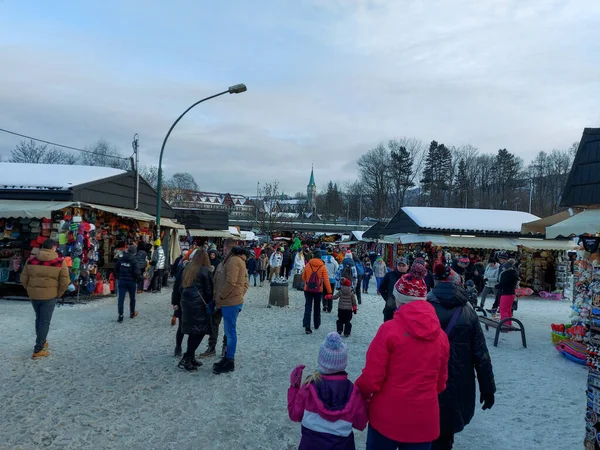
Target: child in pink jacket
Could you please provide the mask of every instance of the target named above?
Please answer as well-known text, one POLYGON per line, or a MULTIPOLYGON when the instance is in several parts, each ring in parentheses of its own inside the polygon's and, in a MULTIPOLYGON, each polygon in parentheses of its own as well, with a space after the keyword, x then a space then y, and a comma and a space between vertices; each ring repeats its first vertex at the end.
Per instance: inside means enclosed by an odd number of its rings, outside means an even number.
POLYGON ((297 366, 290 375, 291 386, 288 390, 288 413, 291 420, 302 423, 302 438, 298 450, 323 450, 335 448, 341 450, 355 450, 353 428, 363 431, 368 423, 365 403, 360 393, 349 379, 345 371, 348 359, 348 349, 338 333, 330 332, 319 350, 318 371, 301 385, 304 365, 297 366))

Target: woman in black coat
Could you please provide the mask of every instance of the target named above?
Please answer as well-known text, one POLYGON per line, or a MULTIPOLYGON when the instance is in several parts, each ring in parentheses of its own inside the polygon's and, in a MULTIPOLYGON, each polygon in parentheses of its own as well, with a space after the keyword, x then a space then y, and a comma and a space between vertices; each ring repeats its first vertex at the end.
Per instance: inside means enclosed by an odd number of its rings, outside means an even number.
POLYGON ((137 289, 139 293, 143 292, 143 286, 144 278, 143 276, 147 266, 148 261, 147 246, 143 241, 139 241, 137 248, 136 258, 140 271, 141 275, 138 281, 137 289))
POLYGON ((461 279, 447 266, 438 263, 434 268, 436 284, 426 299, 434 306, 442 327, 448 335, 451 347, 446 390, 439 395, 440 413, 440 437, 433 443, 432 450, 447 450, 452 448, 455 434, 463 430, 473 417, 476 399, 475 374, 479 383, 480 399, 484 410, 491 408, 494 404, 495 384, 491 360, 477 314, 470 304, 464 289, 459 284, 461 279), (448 328, 456 311, 457 316, 452 330, 448 328))
POLYGON ((183 271, 181 286, 181 297, 180 301, 181 315, 181 332, 188 335, 187 349, 178 366, 190 371, 195 370, 202 365, 195 358, 195 353, 205 335, 210 335, 212 331, 212 320, 207 308, 213 300, 213 289, 212 268, 207 252, 199 248, 195 253, 192 260, 183 271))

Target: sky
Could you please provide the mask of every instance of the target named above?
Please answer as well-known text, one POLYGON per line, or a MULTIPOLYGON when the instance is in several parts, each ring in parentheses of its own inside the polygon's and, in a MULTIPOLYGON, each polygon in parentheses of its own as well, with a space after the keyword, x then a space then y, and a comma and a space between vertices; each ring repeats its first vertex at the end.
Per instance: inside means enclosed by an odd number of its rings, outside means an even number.
MULTIPOLYGON (((357 179, 356 160, 381 141, 405 136, 459 146, 470 143, 486 154, 505 148, 530 161, 540 149, 566 148, 580 139, 583 127, 600 127, 600 3, 596 0, 290 0, 169 1, 107 0, 101 2, 0 0, 0 128, 82 148, 102 138, 129 154, 133 135, 138 132, 142 165, 157 164, 162 140, 175 118, 194 102, 241 82, 249 86, 246 93, 217 97, 194 108, 179 122, 166 145, 163 164, 167 176, 184 171, 193 174, 201 190, 253 194, 258 183, 278 181, 286 195, 306 191, 312 163, 319 189, 330 179, 344 183, 357 179)), ((0 132, 0 154, 6 158, 20 139, 0 132)))

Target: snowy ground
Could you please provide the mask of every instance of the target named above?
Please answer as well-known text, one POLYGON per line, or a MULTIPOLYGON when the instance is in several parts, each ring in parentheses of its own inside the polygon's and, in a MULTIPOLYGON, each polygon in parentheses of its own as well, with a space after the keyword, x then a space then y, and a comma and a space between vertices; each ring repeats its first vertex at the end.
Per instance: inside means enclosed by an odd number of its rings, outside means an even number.
MULTIPOLYGON (((300 292, 291 291, 290 308, 266 308, 268 288, 250 288, 238 325, 239 335, 236 372, 219 376, 211 374, 212 360, 194 374, 176 369, 177 360, 172 357, 176 329, 170 327, 170 292, 143 295, 138 303, 139 317, 119 325, 116 321, 116 300, 112 298, 81 305, 56 308, 49 338, 53 355, 46 360, 34 361, 30 359, 33 342, 33 310, 27 302, 0 301, 0 449, 128 449, 264 449, 283 450, 296 448, 300 435, 300 425, 289 421, 286 408, 286 395, 291 368, 301 363, 314 371, 319 346, 327 332, 335 330, 336 313, 324 315, 322 327, 312 335, 306 336, 301 325, 304 302, 300 292)), ((522 349, 519 334, 502 335, 498 349, 493 347, 493 329, 486 333, 494 366, 498 389, 496 404, 491 411, 477 410, 474 420, 456 439, 456 449, 581 449, 584 431, 586 369, 559 356, 550 343, 550 322, 565 322, 569 312, 569 303, 538 300, 521 300, 518 315, 525 323, 529 348, 522 349)), ((366 350, 382 319, 382 301, 373 295, 365 297, 354 322, 353 334, 347 341, 350 347, 349 374, 353 380, 361 373, 366 350)), ((364 448, 366 433, 356 432, 357 448, 364 448)))

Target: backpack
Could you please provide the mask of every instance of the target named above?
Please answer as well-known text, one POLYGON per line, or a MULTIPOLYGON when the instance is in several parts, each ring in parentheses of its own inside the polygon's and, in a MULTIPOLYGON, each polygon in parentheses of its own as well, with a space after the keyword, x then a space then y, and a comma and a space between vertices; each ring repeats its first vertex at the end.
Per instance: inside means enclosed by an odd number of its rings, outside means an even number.
POLYGON ((357 273, 359 276, 363 276, 364 274, 365 273, 363 264, 361 262, 357 262, 355 263, 356 265, 357 273))
POLYGON ((321 281, 319 277, 317 272, 309 262, 309 266, 311 267, 312 272, 307 282, 305 287, 305 291, 313 293, 318 293, 322 292, 321 281))
POLYGON ((353 275, 352 266, 348 264, 344 264, 343 268, 341 272, 341 277, 349 279, 352 283, 353 280, 353 275))

